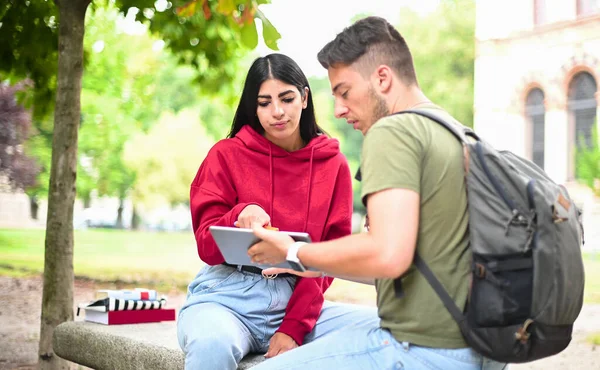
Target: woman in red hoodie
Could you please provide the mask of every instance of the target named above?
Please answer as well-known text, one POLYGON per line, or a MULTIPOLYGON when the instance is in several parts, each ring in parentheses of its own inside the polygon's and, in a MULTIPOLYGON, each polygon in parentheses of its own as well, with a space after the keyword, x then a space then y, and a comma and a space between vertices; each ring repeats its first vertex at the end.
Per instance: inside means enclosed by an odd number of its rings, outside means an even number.
POLYGON ((307 232, 313 241, 334 239, 351 233, 352 197, 351 176, 346 159, 339 149, 339 142, 326 136, 316 122, 311 93, 307 78, 293 60, 283 54, 272 54, 256 59, 250 68, 228 138, 215 144, 201 165, 191 186, 190 201, 193 228, 200 258, 207 264, 189 285, 187 299, 179 314, 178 335, 180 345, 186 355, 186 369, 235 369, 243 357, 250 352, 266 352, 266 357, 272 357, 325 334, 343 325, 368 320, 378 320, 375 310, 324 301, 323 294, 332 282, 331 278, 300 278, 286 274, 271 278, 264 277, 256 266, 227 266, 209 231, 211 225, 249 227, 255 221, 284 230, 307 232))

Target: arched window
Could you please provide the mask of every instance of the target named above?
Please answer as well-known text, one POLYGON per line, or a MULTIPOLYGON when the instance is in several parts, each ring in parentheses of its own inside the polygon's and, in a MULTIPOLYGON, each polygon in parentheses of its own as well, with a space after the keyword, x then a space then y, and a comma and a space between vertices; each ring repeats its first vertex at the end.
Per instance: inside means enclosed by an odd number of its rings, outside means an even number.
POLYGON ((545 117, 544 94, 542 90, 538 88, 533 88, 528 94, 526 100, 525 112, 531 128, 531 157, 533 162, 541 168, 544 169, 544 159, 545 117))
POLYGON ((535 26, 539 26, 544 24, 547 23, 547 19, 546 15, 547 7, 546 0, 534 0, 534 24, 535 26))
POLYGON ((580 16, 586 16, 596 14, 600 12, 600 0, 577 0, 577 15, 580 16))
MULTIPOLYGON (((588 147, 592 145, 592 129, 596 119, 597 111, 597 102, 595 96, 597 89, 597 85, 595 79, 590 73, 584 72, 580 72, 574 76, 569 85, 568 96, 568 107, 571 119, 571 149, 578 149, 584 146, 588 147)), ((571 163, 575 163, 575 169, 577 165, 573 159, 571 163)), ((576 171, 570 171, 573 176, 576 171)))

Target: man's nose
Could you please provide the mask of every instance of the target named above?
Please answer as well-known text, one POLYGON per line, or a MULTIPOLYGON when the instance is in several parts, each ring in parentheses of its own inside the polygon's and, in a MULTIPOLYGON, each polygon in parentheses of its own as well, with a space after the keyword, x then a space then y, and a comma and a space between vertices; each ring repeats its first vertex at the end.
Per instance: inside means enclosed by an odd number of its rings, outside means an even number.
POLYGON ((341 118, 345 116, 348 112, 348 108, 344 105, 336 101, 334 107, 334 114, 336 118, 341 118))

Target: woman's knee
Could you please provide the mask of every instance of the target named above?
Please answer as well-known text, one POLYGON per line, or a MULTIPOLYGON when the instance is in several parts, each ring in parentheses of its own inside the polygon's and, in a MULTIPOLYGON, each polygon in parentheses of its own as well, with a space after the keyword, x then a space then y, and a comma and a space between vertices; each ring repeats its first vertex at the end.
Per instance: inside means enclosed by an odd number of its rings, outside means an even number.
POLYGON ((197 337, 193 338, 184 338, 184 343, 183 350, 186 356, 186 369, 236 369, 243 356, 241 349, 236 347, 233 343, 224 338, 208 337, 201 338, 197 337))

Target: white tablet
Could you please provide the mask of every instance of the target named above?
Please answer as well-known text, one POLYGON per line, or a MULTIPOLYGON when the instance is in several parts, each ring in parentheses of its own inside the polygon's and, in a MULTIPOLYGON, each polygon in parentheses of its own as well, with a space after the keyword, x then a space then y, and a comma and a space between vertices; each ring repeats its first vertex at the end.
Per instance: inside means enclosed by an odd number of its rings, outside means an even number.
MULTIPOLYGON (((214 226, 210 226, 209 229, 217 245, 225 260, 228 264, 241 265, 249 265, 261 268, 278 267, 292 269, 287 260, 277 265, 265 265, 252 262, 247 252, 250 247, 260 241, 254 234, 251 229, 232 227, 214 226)), ((296 241, 311 242, 309 234, 304 232, 296 232, 278 231, 285 233, 290 236, 296 241)))

